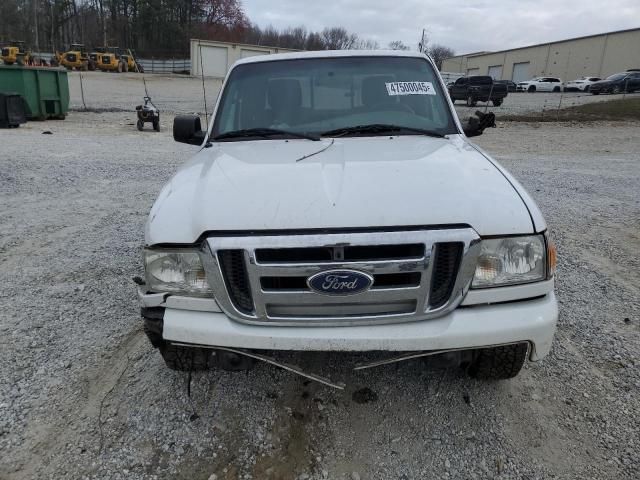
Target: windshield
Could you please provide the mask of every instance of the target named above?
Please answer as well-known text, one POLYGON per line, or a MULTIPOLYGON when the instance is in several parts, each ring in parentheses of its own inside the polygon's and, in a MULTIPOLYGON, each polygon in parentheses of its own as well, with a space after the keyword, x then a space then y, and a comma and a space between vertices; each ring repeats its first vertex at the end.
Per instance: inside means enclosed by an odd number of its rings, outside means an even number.
POLYGON ((626 74, 619 73, 617 74, 612 75, 608 77, 607 76, 607 80, 618 80, 622 79, 626 77, 626 74))
POLYGON ((321 58, 269 61, 240 65, 232 71, 222 96, 213 128, 213 137, 240 130, 269 128, 313 135, 317 135, 334 130, 365 125, 384 124, 432 131, 441 134, 458 133, 435 72, 426 59, 414 57, 362 57, 321 58))

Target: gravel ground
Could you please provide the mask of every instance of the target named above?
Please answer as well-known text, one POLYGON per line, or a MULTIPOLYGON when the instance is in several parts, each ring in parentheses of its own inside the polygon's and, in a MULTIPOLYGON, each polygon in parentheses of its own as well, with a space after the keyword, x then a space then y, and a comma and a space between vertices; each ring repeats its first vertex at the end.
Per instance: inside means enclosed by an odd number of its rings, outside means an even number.
POLYGON ((291 362, 349 385, 340 393, 262 363, 248 373, 207 372, 188 375, 168 370, 143 334, 132 276, 141 274, 140 252, 145 217, 161 186, 196 148, 172 142, 169 116, 164 116, 162 133, 136 132, 133 113, 71 113, 65 122, 31 122, 17 130, 0 130, 0 362, 0 479, 159 478, 186 479, 426 479, 430 478, 565 479, 636 479, 640 477, 640 287, 640 190, 640 139, 637 122, 595 125, 502 123, 477 141, 509 168, 539 202, 561 252, 557 288, 562 313, 552 354, 541 363, 529 364, 515 380, 496 383, 473 382, 459 372, 416 361, 356 373, 348 368, 362 357, 342 354, 289 355, 291 362))

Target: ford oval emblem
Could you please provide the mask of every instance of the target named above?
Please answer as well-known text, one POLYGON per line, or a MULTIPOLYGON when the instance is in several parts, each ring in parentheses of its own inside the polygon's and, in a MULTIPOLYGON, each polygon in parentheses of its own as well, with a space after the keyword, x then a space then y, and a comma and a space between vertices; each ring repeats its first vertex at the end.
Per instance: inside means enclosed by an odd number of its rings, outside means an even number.
POLYGON ((318 293, 329 295, 354 295, 368 290, 373 284, 374 280, 372 276, 362 272, 351 270, 332 270, 318 273, 308 278, 307 283, 310 289, 318 293))

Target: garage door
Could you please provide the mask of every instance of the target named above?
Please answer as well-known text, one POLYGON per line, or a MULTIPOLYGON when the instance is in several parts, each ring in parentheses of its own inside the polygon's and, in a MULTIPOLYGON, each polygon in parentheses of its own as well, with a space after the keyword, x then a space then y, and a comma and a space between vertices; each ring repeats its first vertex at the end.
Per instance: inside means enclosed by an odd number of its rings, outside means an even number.
POLYGON ((495 80, 500 80, 502 77, 502 65, 498 65, 496 66, 489 66, 488 71, 488 75, 492 77, 495 80))
POLYGON ((253 56, 270 54, 269 53, 268 51, 259 50, 245 49, 241 49, 241 58, 245 58, 253 56))
POLYGON ((471 69, 467 69, 467 76, 472 76, 481 74, 480 73, 480 69, 478 68, 469 68, 471 69))
POLYGON ((529 68, 530 62, 524 62, 520 63, 514 63, 513 70, 512 81, 516 83, 528 80, 530 79, 529 72, 529 68))
POLYGON ((228 56, 228 49, 224 47, 206 46, 202 45, 197 47, 201 50, 203 71, 205 76, 223 77, 227 74, 228 56))

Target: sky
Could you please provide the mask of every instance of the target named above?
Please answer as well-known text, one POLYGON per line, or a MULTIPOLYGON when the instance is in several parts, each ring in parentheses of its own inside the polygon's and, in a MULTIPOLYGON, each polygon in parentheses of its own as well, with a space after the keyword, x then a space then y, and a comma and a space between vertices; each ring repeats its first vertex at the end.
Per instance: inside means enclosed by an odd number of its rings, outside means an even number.
POLYGON ((244 10, 251 21, 263 27, 270 25, 280 28, 303 25, 309 30, 319 30, 332 26, 342 26, 364 39, 376 40, 383 47, 393 40, 400 40, 415 49, 424 27, 427 31, 430 42, 449 46, 458 54, 480 51, 493 51, 630 28, 640 28, 640 0, 617 0, 612 3, 601 0, 442 0, 322 0, 242 0, 244 10))

